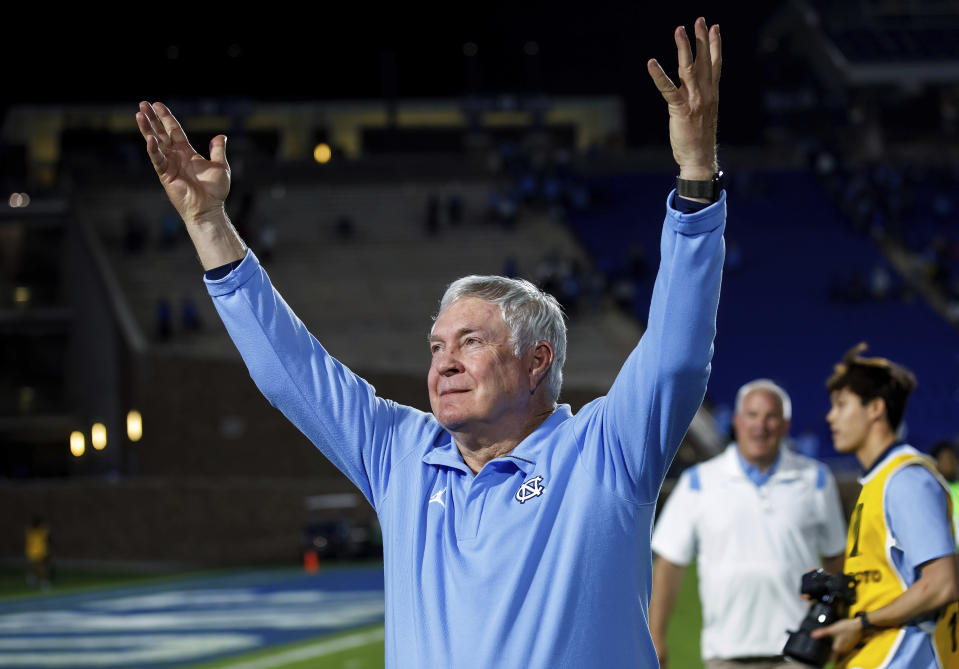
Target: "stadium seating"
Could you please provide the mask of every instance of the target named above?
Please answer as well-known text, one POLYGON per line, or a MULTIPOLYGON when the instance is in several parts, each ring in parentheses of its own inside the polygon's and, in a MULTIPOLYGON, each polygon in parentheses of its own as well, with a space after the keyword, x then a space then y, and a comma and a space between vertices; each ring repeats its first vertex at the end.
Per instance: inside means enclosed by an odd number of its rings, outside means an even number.
MULTIPOLYGON (((959 333, 919 299, 875 301, 867 298, 856 304, 830 299, 830 280, 847 276, 853 267, 868 269, 887 262, 874 242, 852 230, 812 173, 788 171, 735 175, 729 186, 728 247, 737 247, 742 259, 735 270, 727 265, 719 314, 718 332, 709 396, 718 403, 731 403, 738 386, 749 379, 766 375, 782 382, 794 398, 793 435, 811 427, 819 435, 822 456, 833 454, 824 417, 829 407, 823 383, 845 350, 861 340, 869 341, 872 353, 900 361, 914 370, 920 383, 906 414, 909 437, 920 449, 953 432, 959 392, 959 333)), ((599 178, 592 187, 599 195, 593 210, 572 217, 575 231, 601 267, 612 273, 623 272, 628 245, 639 242, 653 258, 658 238, 658 221, 670 176, 631 174, 599 178)), ((635 303, 641 310, 648 301, 651 278, 640 284, 635 303)))

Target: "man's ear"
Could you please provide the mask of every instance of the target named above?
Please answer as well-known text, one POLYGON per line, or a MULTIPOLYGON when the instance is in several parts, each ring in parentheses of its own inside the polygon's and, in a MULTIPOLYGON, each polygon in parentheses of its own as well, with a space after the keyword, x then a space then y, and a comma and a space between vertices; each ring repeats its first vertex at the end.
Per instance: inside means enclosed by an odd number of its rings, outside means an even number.
POLYGON ((554 359, 554 352, 550 343, 545 340, 540 340, 533 348, 529 360, 529 373, 530 393, 534 392, 547 376, 554 359))
POLYGON ((879 396, 866 403, 866 408, 867 414, 871 420, 886 420, 886 407, 885 400, 879 396))

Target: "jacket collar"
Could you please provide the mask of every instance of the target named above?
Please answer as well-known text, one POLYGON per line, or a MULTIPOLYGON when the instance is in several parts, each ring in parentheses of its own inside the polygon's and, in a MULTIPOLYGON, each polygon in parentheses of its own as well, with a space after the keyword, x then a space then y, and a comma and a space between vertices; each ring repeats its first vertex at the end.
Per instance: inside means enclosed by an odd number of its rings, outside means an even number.
MULTIPOLYGON (((528 475, 534 471, 538 457, 549 437, 559 425, 573 416, 569 405, 563 404, 557 406, 553 413, 529 435, 507 454, 490 462, 510 463, 528 475)), ((462 457, 451 434, 445 433, 446 438, 424 455, 422 461, 428 464, 450 467, 467 474, 472 473, 462 457)))

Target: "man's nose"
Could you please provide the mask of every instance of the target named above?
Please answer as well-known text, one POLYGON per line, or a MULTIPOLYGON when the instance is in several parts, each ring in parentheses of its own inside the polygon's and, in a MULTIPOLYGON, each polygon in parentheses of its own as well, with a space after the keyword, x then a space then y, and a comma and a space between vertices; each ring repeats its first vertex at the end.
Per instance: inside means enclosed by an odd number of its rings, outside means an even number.
POLYGON ((458 373, 462 371, 462 366, 457 356, 448 350, 444 350, 438 354, 435 360, 436 369, 439 374, 443 376, 449 376, 458 373))

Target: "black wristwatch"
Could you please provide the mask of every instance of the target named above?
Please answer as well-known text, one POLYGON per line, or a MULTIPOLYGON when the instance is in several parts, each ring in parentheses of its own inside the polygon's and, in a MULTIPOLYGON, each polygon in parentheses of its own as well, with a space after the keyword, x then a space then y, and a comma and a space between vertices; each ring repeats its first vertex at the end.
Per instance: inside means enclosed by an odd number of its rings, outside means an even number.
POLYGON ((679 196, 689 198, 699 198, 708 199, 711 203, 718 202, 722 189, 722 183, 724 175, 723 170, 718 170, 710 181, 687 180, 677 177, 676 182, 676 191, 679 196))
POLYGON ((855 617, 860 619, 862 627, 862 631, 866 631, 875 626, 869 621, 869 620, 865 611, 860 611, 855 614, 855 617))

